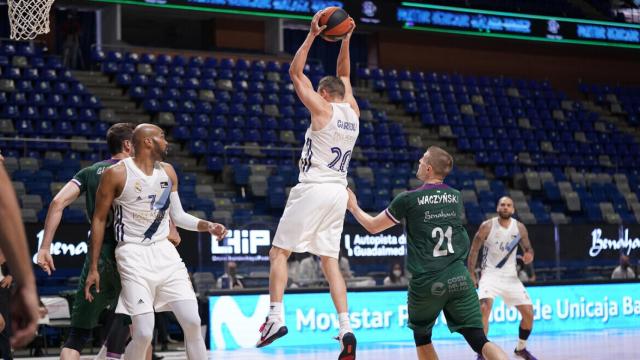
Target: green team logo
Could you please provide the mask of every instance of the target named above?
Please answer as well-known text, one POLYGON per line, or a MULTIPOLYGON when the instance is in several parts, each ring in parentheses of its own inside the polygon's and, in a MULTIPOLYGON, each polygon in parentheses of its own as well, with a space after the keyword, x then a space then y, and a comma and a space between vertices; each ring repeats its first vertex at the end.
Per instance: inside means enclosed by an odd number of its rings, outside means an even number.
POLYGON ((440 282, 435 282, 431 287, 431 293, 435 296, 440 296, 444 295, 445 291, 446 291, 445 286, 444 284, 440 282))

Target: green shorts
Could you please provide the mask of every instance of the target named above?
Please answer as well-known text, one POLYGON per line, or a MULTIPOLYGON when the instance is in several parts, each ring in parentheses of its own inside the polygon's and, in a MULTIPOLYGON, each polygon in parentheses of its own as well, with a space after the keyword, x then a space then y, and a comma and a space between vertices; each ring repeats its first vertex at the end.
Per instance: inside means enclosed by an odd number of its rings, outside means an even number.
POLYGON ((456 262, 435 275, 422 276, 418 275, 412 278, 409 284, 408 297, 408 309, 409 321, 408 326, 416 332, 425 333, 430 333, 441 311, 443 311, 450 331, 455 332, 462 328, 483 328, 482 317, 479 304, 479 299, 467 269, 462 262, 456 262))
POLYGON ((85 259, 74 301, 71 313, 71 326, 83 329, 91 329, 97 326, 100 315, 104 309, 115 309, 121 288, 120 279, 115 259, 115 240, 105 239, 105 243, 102 248, 99 260, 98 269, 100 276, 100 293, 93 292, 94 299, 91 303, 85 299, 84 290, 85 282, 88 275, 90 263, 89 256, 85 259), (107 244, 108 240, 114 244, 107 244))

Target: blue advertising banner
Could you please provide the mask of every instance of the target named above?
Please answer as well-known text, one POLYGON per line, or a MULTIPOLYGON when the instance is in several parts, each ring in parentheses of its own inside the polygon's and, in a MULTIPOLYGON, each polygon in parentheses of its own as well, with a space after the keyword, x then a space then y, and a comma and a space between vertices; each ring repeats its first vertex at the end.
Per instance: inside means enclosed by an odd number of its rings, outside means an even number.
MULTIPOLYGON (((568 285, 560 286, 534 286, 527 289, 533 301, 535 321, 534 328, 536 332, 551 332, 636 327, 640 318, 640 283, 623 283, 619 284, 568 285)), ((367 292, 352 292, 348 295, 351 323, 359 342, 374 342, 413 341, 412 333, 407 327, 408 315, 406 301, 406 291, 371 291, 367 292)), ((259 338, 259 328, 269 311, 269 295, 210 296, 210 349, 229 349, 254 347, 259 338)), ((290 333, 271 346, 290 346, 332 344, 336 342, 331 338, 338 334, 339 321, 328 293, 295 293, 286 295, 284 305, 284 319, 290 333)), ((490 320, 490 336, 517 335, 520 317, 515 308, 507 308, 500 299, 496 299, 490 320)), ((442 313, 434 328, 433 339, 445 339, 460 338, 459 334, 450 334, 442 313)))

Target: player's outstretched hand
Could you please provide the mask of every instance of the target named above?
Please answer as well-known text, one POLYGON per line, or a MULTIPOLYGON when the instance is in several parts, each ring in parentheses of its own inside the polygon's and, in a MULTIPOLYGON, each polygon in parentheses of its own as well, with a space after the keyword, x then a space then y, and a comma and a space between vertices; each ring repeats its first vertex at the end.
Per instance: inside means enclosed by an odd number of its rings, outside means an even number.
POLYGON ((91 287, 95 285, 96 293, 100 293, 100 276, 97 270, 90 270, 87 277, 85 281, 85 286, 84 290, 85 294, 85 298, 90 302, 92 302, 94 298, 91 292, 91 287))
POLYGON ((40 248, 37 255, 37 263, 42 269, 44 271, 50 276, 52 272, 56 270, 53 259, 50 252, 50 249, 46 248, 40 248))
POLYGON ((350 40, 350 39, 352 35, 354 30, 355 30, 356 26, 355 22, 353 18, 349 17, 349 20, 351 24, 350 30, 349 31, 345 37, 344 40, 350 40))
POLYGON ((216 236, 218 241, 219 241, 223 240, 226 236, 228 232, 228 230, 224 225, 210 222, 208 226, 208 230, 210 234, 216 236))
POLYGON ((349 188, 347 188, 348 194, 348 198, 347 209, 351 212, 352 212, 356 209, 358 204, 357 202, 357 198, 354 192, 349 188))
POLYGON ((534 256, 533 252, 529 251, 528 251, 524 253, 523 257, 523 261, 525 264, 529 264, 534 260, 534 256))
POLYGON ((16 348, 22 347, 31 342, 36 333, 37 327, 37 323, 39 316, 38 310, 39 306, 35 284, 29 285, 18 286, 11 300, 12 328, 13 334, 11 338, 11 345, 16 348))
POLYGON ((313 36, 317 36, 327 27, 326 25, 320 26, 319 27, 319 22, 320 18, 322 15, 322 10, 316 13, 313 18, 310 27, 310 32, 313 36))

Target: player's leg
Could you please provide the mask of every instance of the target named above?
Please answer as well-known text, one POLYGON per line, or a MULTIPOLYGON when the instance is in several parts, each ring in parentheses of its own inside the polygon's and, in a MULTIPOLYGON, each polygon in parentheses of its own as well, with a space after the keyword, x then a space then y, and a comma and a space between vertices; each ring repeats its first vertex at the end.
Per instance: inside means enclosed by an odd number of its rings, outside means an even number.
POLYGON ((483 327, 483 314, 480 308, 477 294, 467 269, 461 263, 453 266, 443 272, 440 282, 446 284, 447 292, 449 297, 444 307, 443 312, 447 321, 447 325, 451 332, 458 332, 462 334, 469 345, 478 355, 478 359, 497 360, 508 359, 506 353, 496 345, 489 342, 483 327))
POLYGON ((188 359, 207 359, 207 352, 201 330, 201 321, 198 310, 198 305, 196 300, 183 300, 169 303, 168 306, 174 314, 184 333, 185 345, 188 359))
POLYGON ((533 325, 534 311, 532 305, 517 305, 516 307, 521 315, 522 317, 519 328, 519 340, 517 345, 516 350, 523 350, 526 346, 526 342, 532 330, 533 325))
POLYGON ((305 209, 304 204, 313 202, 302 198, 307 193, 305 184, 299 184, 290 190, 289 197, 275 235, 269 255, 270 259, 269 289, 270 297, 270 306, 268 315, 265 321, 261 326, 259 330, 261 334, 256 346, 261 347, 268 345, 277 339, 287 334, 288 330, 282 319, 284 293, 288 279, 288 267, 287 262, 292 250, 299 246, 308 236, 309 227, 306 223, 310 217, 306 215, 309 209, 305 209))
POLYGON ((334 305, 338 314, 339 324, 339 329, 338 339, 341 345, 341 352, 338 359, 355 359, 357 341, 350 324, 350 320, 348 311, 347 296, 347 291, 345 282, 339 267, 339 263, 337 258, 326 256, 320 256, 321 260, 321 266, 324 274, 329 284, 330 292, 334 305))
POLYGON ((408 291, 408 327, 412 330, 417 353, 419 360, 431 359, 438 359, 436 351, 432 343, 431 337, 433 327, 447 300, 447 296, 442 281, 434 277, 416 276, 411 279, 408 291))
POLYGON ((117 295, 120 289, 120 284, 114 258, 112 253, 113 249, 109 249, 105 247, 100 255, 99 270, 101 274, 100 284, 101 292, 94 294, 94 299, 91 303, 85 299, 84 292, 84 285, 88 272, 89 262, 88 257, 85 261, 76 293, 71 314, 71 327, 67 338, 60 353, 61 360, 78 360, 83 349, 91 337, 91 330, 98 325, 99 318, 101 314, 107 307, 116 303, 117 295))
POLYGON ((483 328, 486 335, 488 335, 489 327, 489 319, 492 309, 493 303, 493 299, 491 298, 482 298, 484 299, 480 299, 480 307, 482 315, 483 328))
POLYGON ((349 323, 348 314, 347 293, 346 284, 339 267, 338 259, 327 256, 320 256, 321 261, 321 265, 324 275, 328 282, 332 299, 335 307, 338 313, 345 317, 344 319, 340 316, 340 330, 351 330, 349 323), (343 325, 343 320, 345 320, 343 325))
MULTIPOLYGON (((288 330, 283 321, 283 299, 284 293, 288 279, 288 268, 287 261, 291 253, 291 251, 273 245, 269 253, 270 261, 269 287, 270 301, 270 306, 268 315, 265 321, 261 326, 259 330, 261 334, 256 346, 261 347, 268 345, 277 339, 287 334, 288 330)), ((280 225, 277 231, 281 231, 280 225)))
POLYGON ((431 330, 425 331, 414 330, 414 339, 416 347, 417 355, 419 360, 438 360, 438 356, 432 343, 431 336, 431 330))
POLYGON ((282 304, 284 293, 288 279, 288 268, 287 261, 292 252, 273 245, 269 253, 270 263, 269 286, 269 291, 271 304, 269 316, 271 318, 276 317, 281 318, 282 304))
POLYGON ((509 359, 507 355, 500 347, 493 343, 489 342, 482 328, 476 327, 465 327, 457 330, 465 339, 471 348, 477 353, 482 355, 482 359, 491 360, 507 360, 509 359))
POLYGON ((106 339, 98 354, 94 360, 116 360, 121 359, 126 347, 127 342, 130 336, 130 328, 131 320, 129 316, 120 314, 116 314, 112 322, 106 339))
POLYGON ((501 284, 504 280, 489 273, 483 273, 478 284, 478 289, 477 296, 480 300, 480 307, 482 314, 483 327, 486 335, 488 335, 489 327, 489 319, 495 297, 504 295, 503 293, 501 284))
POLYGON ((131 339, 125 351, 125 359, 144 359, 146 356, 148 347, 150 346, 152 340, 155 321, 155 317, 153 312, 148 312, 132 316, 131 339))

